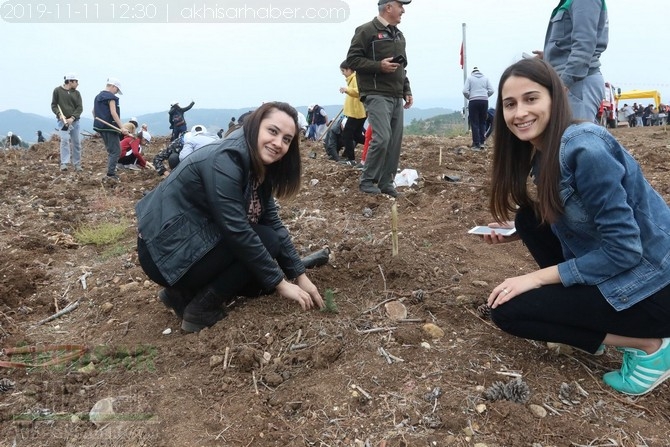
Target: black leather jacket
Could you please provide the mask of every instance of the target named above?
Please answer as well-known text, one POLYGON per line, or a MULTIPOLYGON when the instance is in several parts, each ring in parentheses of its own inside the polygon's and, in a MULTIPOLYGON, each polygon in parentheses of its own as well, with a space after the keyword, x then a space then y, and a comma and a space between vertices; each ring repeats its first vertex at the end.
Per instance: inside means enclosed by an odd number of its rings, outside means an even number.
POLYGON ((265 289, 273 289, 286 277, 292 280, 306 271, 296 251, 289 234, 279 218, 269 182, 263 182, 258 191, 263 209, 258 223, 275 229, 279 235, 282 247, 276 262, 267 251, 248 221, 247 212, 251 201, 250 158, 242 129, 238 129, 227 138, 205 146, 184 159, 170 175, 153 191, 139 201, 136 206, 139 234, 144 241, 153 260, 168 283, 173 285, 199 260, 219 243, 225 244, 234 253, 235 257, 252 271, 259 284, 265 289))

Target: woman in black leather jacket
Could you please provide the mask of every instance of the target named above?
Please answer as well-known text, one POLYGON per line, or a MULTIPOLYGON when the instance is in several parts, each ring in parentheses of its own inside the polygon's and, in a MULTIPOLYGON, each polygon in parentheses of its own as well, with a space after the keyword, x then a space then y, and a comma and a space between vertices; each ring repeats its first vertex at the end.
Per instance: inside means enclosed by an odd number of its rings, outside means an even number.
POLYGON ((182 319, 182 330, 195 332, 214 324, 225 316, 223 304, 239 295, 256 296, 277 291, 281 296, 296 301, 304 310, 323 307, 323 301, 316 287, 305 273, 305 269, 277 212, 274 198, 292 197, 299 191, 301 170, 296 109, 285 103, 271 102, 264 104, 249 116, 243 126, 225 139, 203 147, 182 161, 170 175, 136 205, 138 224, 138 257, 142 267, 151 280, 166 288, 159 293, 159 299, 182 319))

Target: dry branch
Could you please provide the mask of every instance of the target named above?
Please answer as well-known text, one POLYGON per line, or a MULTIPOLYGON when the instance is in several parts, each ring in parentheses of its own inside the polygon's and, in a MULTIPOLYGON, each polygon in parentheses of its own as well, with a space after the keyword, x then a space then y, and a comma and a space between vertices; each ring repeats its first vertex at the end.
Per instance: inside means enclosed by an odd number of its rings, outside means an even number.
POLYGON ((76 301, 70 304, 60 311, 49 317, 42 320, 41 320, 34 325, 38 326, 56 319, 72 311, 78 307, 79 305, 79 300, 76 301))

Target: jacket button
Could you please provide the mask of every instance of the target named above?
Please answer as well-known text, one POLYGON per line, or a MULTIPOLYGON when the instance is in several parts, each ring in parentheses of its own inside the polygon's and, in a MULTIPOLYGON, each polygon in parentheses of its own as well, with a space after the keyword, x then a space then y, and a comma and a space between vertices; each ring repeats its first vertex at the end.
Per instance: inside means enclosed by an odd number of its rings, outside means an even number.
POLYGON ((629 301, 629 298, 625 296, 621 298, 621 302, 625 303, 629 301))

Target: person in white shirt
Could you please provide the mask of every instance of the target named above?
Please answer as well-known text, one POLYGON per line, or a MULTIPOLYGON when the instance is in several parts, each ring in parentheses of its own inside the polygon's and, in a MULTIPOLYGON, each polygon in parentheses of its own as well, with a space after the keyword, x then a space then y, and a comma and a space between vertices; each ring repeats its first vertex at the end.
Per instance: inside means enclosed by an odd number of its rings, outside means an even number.
POLYGON ((191 129, 191 131, 183 135, 183 147, 179 154, 179 158, 180 162, 193 152, 201 147, 218 140, 218 136, 213 134, 207 133, 206 127, 202 125, 194 125, 191 129))

